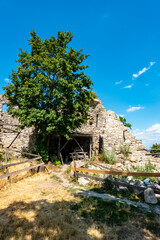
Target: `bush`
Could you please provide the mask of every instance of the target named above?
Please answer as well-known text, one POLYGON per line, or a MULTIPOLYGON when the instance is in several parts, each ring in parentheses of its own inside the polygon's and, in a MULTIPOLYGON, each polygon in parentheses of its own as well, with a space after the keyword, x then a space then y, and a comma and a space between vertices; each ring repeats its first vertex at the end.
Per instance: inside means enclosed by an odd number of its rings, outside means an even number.
POLYGON ((120 146, 120 150, 123 155, 124 155, 124 156, 126 160, 129 156, 130 152, 130 146, 127 144, 123 144, 120 146))
POLYGON ((106 191, 112 191, 113 189, 113 184, 107 179, 109 178, 105 178, 104 180, 103 187, 106 191))
MULTIPOLYGON (((143 172, 141 173, 146 172, 153 172, 154 169, 155 171, 155 167, 149 160, 147 164, 146 162, 144 166, 132 166, 132 169, 136 171, 137 172, 143 172)), ((143 181, 147 178, 145 177, 139 177, 136 176, 132 178, 135 179, 139 179, 143 181)), ((157 179, 158 178, 153 178, 155 177, 149 179, 152 181, 153 181, 157 179)))
POLYGON ((153 144, 151 148, 151 151, 150 152, 154 154, 155 153, 157 153, 153 156, 160 157, 160 144, 156 144, 158 143, 154 144, 153 144))
POLYGON ((4 162, 5 160, 5 151, 1 151, 3 152, 0 152, 0 162, 4 162))
POLYGON ((110 152, 106 152, 103 148, 103 157, 106 163, 113 164, 115 163, 115 151, 113 150, 110 152))
POLYGON ((54 161, 54 165, 58 166, 61 165, 61 161, 58 159, 54 161))

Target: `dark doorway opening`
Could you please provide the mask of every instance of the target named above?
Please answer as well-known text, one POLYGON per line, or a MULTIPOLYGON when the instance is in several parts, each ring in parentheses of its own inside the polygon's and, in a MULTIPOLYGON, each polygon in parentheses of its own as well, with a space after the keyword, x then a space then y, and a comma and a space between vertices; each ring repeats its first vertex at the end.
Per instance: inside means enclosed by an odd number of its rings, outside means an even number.
MULTIPOLYGON (((91 145, 91 137, 85 136, 74 136, 73 139, 69 140, 65 147, 63 148, 61 152, 63 159, 65 163, 73 161, 72 160, 70 153, 72 153, 76 151, 78 151, 82 152, 82 148, 84 152, 90 157, 91 145)), ((67 141, 65 137, 62 137, 61 142, 61 147, 63 147, 66 142, 67 141)))

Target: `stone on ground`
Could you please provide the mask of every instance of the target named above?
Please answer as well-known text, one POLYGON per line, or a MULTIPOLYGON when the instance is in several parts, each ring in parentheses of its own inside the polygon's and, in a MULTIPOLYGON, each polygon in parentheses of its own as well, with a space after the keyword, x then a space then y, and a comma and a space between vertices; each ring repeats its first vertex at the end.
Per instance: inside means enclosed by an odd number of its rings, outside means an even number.
POLYGON ((146 203, 155 204, 157 204, 158 201, 154 193, 153 189, 149 188, 147 188, 144 192, 144 198, 146 203))
POLYGON ((90 180, 86 177, 82 177, 78 178, 78 183, 81 185, 85 185, 89 184, 90 180))

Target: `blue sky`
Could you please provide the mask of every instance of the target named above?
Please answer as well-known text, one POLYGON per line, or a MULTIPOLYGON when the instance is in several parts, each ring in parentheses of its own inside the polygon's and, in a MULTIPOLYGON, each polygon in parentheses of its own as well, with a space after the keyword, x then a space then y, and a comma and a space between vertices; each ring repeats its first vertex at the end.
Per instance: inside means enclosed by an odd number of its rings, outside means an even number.
POLYGON ((124 115, 129 123, 133 126, 132 132, 137 138, 141 139, 148 148, 155 142, 160 142, 160 48, 160 0, 124 0, 100 1, 90 0, 73 1, 33 0, 24 1, 16 0, 0 0, 0 27, 1 31, 0 46, 0 51, 1 55, 0 62, 1 66, 0 79, 0 93, 3 93, 2 86, 6 85, 9 74, 11 70, 16 68, 16 60, 19 52, 19 48, 25 49, 29 49, 27 39, 31 38, 29 34, 33 28, 41 38, 48 38, 52 35, 55 36, 58 31, 64 31, 69 30, 74 36, 71 44, 73 48, 78 49, 83 48, 84 52, 91 55, 87 61, 88 66, 87 73, 91 78, 94 83, 94 90, 102 101, 107 110, 111 109, 120 115, 124 115))

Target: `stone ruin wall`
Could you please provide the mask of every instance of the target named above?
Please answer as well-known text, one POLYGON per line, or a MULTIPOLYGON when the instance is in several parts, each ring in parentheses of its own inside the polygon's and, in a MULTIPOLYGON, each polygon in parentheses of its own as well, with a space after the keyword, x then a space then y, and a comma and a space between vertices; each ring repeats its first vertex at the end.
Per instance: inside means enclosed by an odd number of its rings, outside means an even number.
MULTIPOLYGON (((4 95, 0 95, 0 145, 4 148, 8 147, 13 140, 16 136, 18 132, 18 130, 17 128, 19 124, 19 122, 18 120, 7 113, 3 112, 3 105, 5 105, 8 103, 7 99, 2 96, 4 95), (15 131, 12 131, 13 130, 15 131)), ((19 151, 27 149, 31 149, 33 148, 31 134, 32 136, 32 129, 30 128, 25 128, 23 131, 22 129, 20 134, 14 143, 13 142, 12 148, 19 151)))
POLYGON ((92 138, 96 140, 93 143, 93 149, 97 155, 99 149, 100 139, 102 139, 104 149, 106 152, 110 152, 114 149, 116 153, 116 157, 117 167, 121 167, 125 166, 129 168, 131 166, 136 166, 134 165, 142 166, 149 161, 155 164, 160 170, 160 159, 152 156, 140 140, 136 139, 131 133, 123 124, 112 110, 106 110, 103 106, 100 100, 97 100, 97 104, 94 108, 89 111, 89 117, 86 125, 82 126, 81 128, 77 129, 77 132, 82 132, 86 133, 95 134, 92 138), (127 160, 125 158, 120 149, 124 144, 129 145, 130 154, 127 160))
MULTIPOLYGON (((149 160, 153 163, 158 163, 160 167, 160 159, 153 157, 147 150, 139 140, 137 140, 118 118, 116 114, 112 110, 107 111, 104 107, 99 99, 96 99, 96 103, 93 108, 89 112, 89 117, 86 125, 84 125, 80 128, 76 129, 76 133, 93 134, 92 143, 92 150, 93 156, 98 155, 101 144, 103 146, 106 152, 110 152, 114 149, 116 153, 117 166, 122 167, 125 165, 127 166, 136 165, 143 165, 149 160), (124 157, 120 150, 120 146, 127 143, 130 147, 130 155, 128 160, 124 160, 124 157)), ((5 148, 10 145, 10 144, 18 133, 10 130, 11 129, 16 130, 19 124, 18 120, 14 118, 10 115, 8 113, 4 113, 2 110, 3 105, 7 103, 7 99, 0 95, 0 126, 0 131, 0 144, 5 148)), ((12 148, 20 151, 25 149, 32 150, 34 149, 33 130, 32 128, 25 128, 18 137, 12 146, 12 148)))

